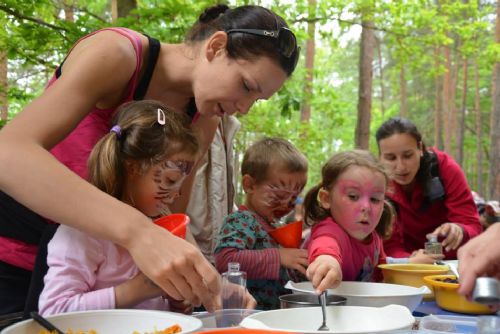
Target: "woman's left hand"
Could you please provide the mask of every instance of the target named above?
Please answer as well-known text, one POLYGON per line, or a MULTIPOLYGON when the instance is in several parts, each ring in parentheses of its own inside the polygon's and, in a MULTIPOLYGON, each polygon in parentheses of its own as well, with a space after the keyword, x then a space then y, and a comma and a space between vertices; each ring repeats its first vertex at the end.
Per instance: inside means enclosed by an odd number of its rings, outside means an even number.
POLYGON ((443 224, 433 231, 432 234, 445 237, 445 239, 441 242, 446 251, 454 250, 458 248, 463 240, 464 234, 463 230, 459 224, 448 222, 443 224))

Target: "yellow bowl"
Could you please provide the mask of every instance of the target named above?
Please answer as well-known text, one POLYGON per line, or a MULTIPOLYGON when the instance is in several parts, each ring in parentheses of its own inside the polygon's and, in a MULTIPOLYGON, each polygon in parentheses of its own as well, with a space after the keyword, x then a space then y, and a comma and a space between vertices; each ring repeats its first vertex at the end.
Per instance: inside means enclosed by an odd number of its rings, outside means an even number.
POLYGON ((434 292, 435 299, 438 306, 448 311, 472 314, 490 314, 492 312, 488 306, 477 303, 471 302, 457 292, 459 285, 458 283, 448 282, 444 282, 445 279, 456 279, 456 275, 432 275, 424 277, 424 281, 429 285, 434 292))
MULTIPOLYGON (((427 285, 432 292, 432 289, 430 285, 425 282, 423 278, 426 276, 432 275, 447 274, 450 268, 446 265, 418 264, 382 264, 377 267, 381 268, 384 278, 384 282, 395 284, 407 285, 419 288, 424 285, 427 285)), ((433 293, 423 295, 425 300, 433 300, 433 293)))

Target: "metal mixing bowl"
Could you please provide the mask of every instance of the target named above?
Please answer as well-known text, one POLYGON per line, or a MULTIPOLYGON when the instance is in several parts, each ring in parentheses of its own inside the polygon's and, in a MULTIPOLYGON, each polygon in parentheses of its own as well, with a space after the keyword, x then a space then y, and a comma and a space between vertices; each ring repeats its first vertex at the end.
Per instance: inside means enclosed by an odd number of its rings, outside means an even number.
MULTIPOLYGON (((287 294, 279 297, 280 301, 280 305, 281 309, 293 308, 306 307, 319 306, 319 299, 317 295, 311 294, 287 294)), ((327 295, 326 306, 339 305, 345 305, 347 299, 344 297, 333 295, 327 295)))

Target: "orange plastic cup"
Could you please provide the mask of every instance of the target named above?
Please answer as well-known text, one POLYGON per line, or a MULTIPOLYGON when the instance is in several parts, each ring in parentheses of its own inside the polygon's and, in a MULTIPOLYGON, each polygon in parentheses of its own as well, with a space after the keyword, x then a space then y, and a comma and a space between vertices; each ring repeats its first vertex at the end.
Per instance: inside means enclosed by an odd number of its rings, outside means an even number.
POLYGON ((282 246, 286 248, 299 248, 301 243, 302 237, 302 229, 303 221, 296 221, 275 229, 268 233, 282 246))
POLYGON ((187 215, 179 213, 180 214, 171 214, 160 218, 154 221, 154 223, 166 229, 178 237, 185 239, 187 226, 190 222, 190 218, 187 215))

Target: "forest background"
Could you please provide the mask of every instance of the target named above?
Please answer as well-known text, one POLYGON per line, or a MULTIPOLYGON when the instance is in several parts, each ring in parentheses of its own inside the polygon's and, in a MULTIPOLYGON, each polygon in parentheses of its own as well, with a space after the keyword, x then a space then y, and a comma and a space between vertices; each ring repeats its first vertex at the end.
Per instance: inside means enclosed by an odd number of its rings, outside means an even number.
MULTIPOLYGON (((249 114, 240 119, 242 126, 235 143, 238 164, 246 147, 261 136, 280 136, 288 139, 307 155, 310 163, 308 188, 319 181, 321 165, 335 152, 359 147, 368 149, 377 154, 374 132, 383 121, 392 116, 408 117, 416 123, 428 146, 434 146, 451 154, 462 167, 471 187, 487 199, 500 199, 500 17, 499 0, 309 0, 277 1, 228 1, 229 6, 252 3, 263 5, 281 14, 296 33, 302 50, 297 70, 283 88, 269 100, 257 102, 249 114)), ((0 0, 0 25, 5 27, 0 33, 0 128, 43 90, 44 86, 73 43, 83 35, 105 26, 124 26, 143 32, 164 42, 181 42, 186 32, 204 9, 216 1, 134 0, 0 0)))

